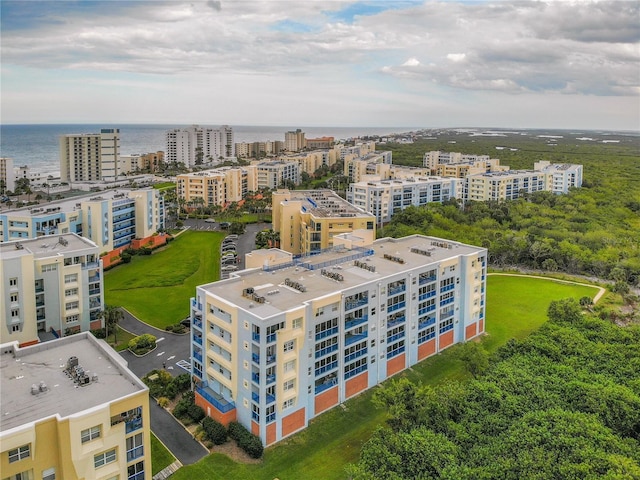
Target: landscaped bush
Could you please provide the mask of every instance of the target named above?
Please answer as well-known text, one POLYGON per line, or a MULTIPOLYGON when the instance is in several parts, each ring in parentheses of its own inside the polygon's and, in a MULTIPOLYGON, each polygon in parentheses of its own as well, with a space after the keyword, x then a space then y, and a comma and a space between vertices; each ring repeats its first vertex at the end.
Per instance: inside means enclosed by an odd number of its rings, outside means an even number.
POLYGON ((150 395, 155 398, 166 397, 169 399, 174 399, 177 395, 190 389, 191 385, 191 380, 189 374, 181 374, 173 378, 168 371, 156 369, 148 373, 142 380, 150 388, 150 395))
POLYGON ((150 334, 144 334, 133 338, 129 341, 128 348, 135 354, 139 355, 147 353, 155 348, 156 337, 150 334))
POLYGON ((221 423, 210 417, 205 417, 202 422, 202 426, 205 433, 205 438, 211 441, 216 445, 220 445, 226 442, 227 438, 227 431, 221 423))
POLYGON ((161 397, 159 398, 158 399, 158 405, 162 407, 163 408, 165 408, 170 402, 169 398, 165 397, 161 397))
POLYGON ((202 421, 203 419, 206 415, 204 409, 197 405, 193 404, 188 407, 187 411, 187 415, 196 423, 202 421))
POLYGON ((180 323, 176 323, 178 324, 170 325, 165 327, 165 331, 166 331, 178 334, 182 334, 186 332, 187 328, 183 325, 180 323))
POLYGON ((200 422, 205 417, 205 413, 203 409, 195 404, 195 394, 191 391, 186 391, 181 399, 177 404, 173 411, 174 416, 185 423, 189 422, 200 422))
POLYGON ((228 433, 230 437, 236 441, 237 445, 253 458, 259 458, 262 456, 264 448, 259 437, 250 432, 238 422, 230 422, 228 429, 228 433))
POLYGON ((104 328, 99 329, 91 330, 91 332, 96 338, 101 339, 105 339, 106 337, 106 329, 104 328))

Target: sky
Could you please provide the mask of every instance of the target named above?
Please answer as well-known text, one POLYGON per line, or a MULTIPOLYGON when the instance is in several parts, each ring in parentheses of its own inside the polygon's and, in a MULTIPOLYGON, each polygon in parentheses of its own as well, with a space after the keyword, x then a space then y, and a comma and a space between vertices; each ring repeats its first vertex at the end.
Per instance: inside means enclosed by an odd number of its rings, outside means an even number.
POLYGON ((1 92, 0 121, 4 124, 57 123, 129 123, 401 127, 472 127, 640 130, 640 1, 409 1, 215 0, 171 1, 1 0, 1 92))

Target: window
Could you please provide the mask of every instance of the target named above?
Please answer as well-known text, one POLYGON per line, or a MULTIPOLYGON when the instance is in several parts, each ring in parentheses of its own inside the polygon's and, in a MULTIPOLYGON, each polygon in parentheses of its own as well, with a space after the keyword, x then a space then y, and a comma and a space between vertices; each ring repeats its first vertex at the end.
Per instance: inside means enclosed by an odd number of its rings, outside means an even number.
POLYGON ((296 364, 295 360, 293 360, 286 362, 284 365, 284 370, 285 374, 287 372, 294 371, 295 369, 295 364, 296 364))
POLYGON ((67 274, 69 275, 65 275, 64 279, 65 283, 65 284, 77 282, 77 274, 67 274))
POLYGON ((144 462, 141 461, 133 465, 127 467, 127 476, 128 474, 127 480, 144 480, 144 462))
POLYGON ((19 317, 20 313, 19 309, 12 309, 11 312, 11 317, 14 318, 15 318, 19 317))
POLYGON ((116 461, 116 448, 111 450, 107 451, 94 456, 94 467, 99 468, 105 465, 116 461))
POLYGON ((284 343, 284 350, 285 354, 287 352, 293 351, 295 346, 295 340, 291 340, 284 343))
POLYGON ((75 315, 71 315, 66 317, 65 320, 66 323, 74 323, 79 321, 79 315, 77 314, 75 315))
POLYGON ((33 470, 29 470, 27 471, 21 472, 6 478, 3 480, 33 480, 33 478, 32 474, 33 470))
POLYGON ((297 318, 292 321, 292 329, 298 329, 302 327, 302 318, 297 318))
POLYGON ((65 290, 65 296, 69 296, 78 295, 78 289, 76 288, 73 288, 65 290))
POLYGON ((9 463, 12 463, 30 457, 30 445, 25 445, 16 449, 8 451, 9 463))
POLYGON ((56 480, 56 475, 55 468, 53 467, 48 469, 47 469, 42 472, 42 480, 56 480))
POLYGON ((13 302, 18 302, 18 294, 16 293, 10 295, 10 300, 13 304, 13 302))
POLYGON ((136 435, 126 438, 127 462, 129 462, 144 455, 143 448, 143 434, 141 433, 136 434, 136 435))
POLYGON ((75 301, 73 302, 69 302, 65 304, 65 309, 67 310, 78 309, 79 305, 79 302, 75 301))
POLYGON ((293 380, 288 380, 290 381, 286 381, 283 386, 283 390, 286 391, 294 389, 295 385, 295 381, 293 380))
POLYGON ((13 278, 10 278, 9 281, 9 285, 12 286, 17 286, 17 277, 13 278))
POLYGON ((12 332, 16 332, 20 331, 20 324, 15 324, 11 326, 11 330, 12 332))
POLYGON ((293 399, 289 399, 283 402, 282 409, 285 409, 290 407, 294 405, 294 399, 292 398, 293 399))
POLYGON ((98 438, 101 436, 101 427, 102 426, 98 425, 85 430, 82 430, 81 435, 81 443, 85 443, 98 438))

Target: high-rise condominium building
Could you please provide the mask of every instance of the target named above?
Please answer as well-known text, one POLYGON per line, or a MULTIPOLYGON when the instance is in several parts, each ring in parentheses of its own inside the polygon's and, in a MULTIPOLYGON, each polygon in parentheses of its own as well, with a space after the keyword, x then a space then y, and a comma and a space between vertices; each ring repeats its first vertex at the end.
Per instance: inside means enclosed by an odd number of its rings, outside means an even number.
POLYGON ((127 367, 126 361, 105 343, 87 332, 61 339, 23 348, 18 347, 17 342, 0 345, 0 471, 3 479, 18 480, 99 480, 103 479, 142 480, 152 479, 149 404, 148 388, 127 367))
POLYGON ((166 143, 165 162, 170 163, 183 163, 188 167, 215 162, 235 155, 235 149, 233 129, 225 125, 217 129, 195 125, 188 127, 171 130, 166 133, 166 143))
POLYGON ((192 302, 192 373, 197 380, 196 401, 211 416, 224 423, 236 420, 258 435, 267 446, 306 427, 315 416, 378 384, 391 376, 456 343, 466 341, 484 332, 485 304, 486 249, 441 239, 416 235, 399 239, 384 238, 365 245, 355 233, 341 235, 335 239, 334 249, 317 255, 299 258, 278 249, 257 250, 246 256, 248 269, 232 275, 229 279, 198 286, 192 302))
POLYGON ((75 134, 61 135, 59 139, 60 155, 60 166, 61 180, 68 182, 104 181, 115 181, 118 174, 118 160, 120 153, 120 146, 119 129, 110 129, 106 128, 95 134, 75 134))
POLYGON ((0 157, 0 194, 4 194, 7 190, 13 192, 15 189, 15 177, 13 163, 13 159, 6 157, 0 157))
POLYGON ((62 336, 78 332, 102 328, 104 322, 100 315, 104 305, 104 296, 102 267, 98 247, 92 242, 75 234, 70 233, 0 244, 0 343, 17 342, 21 345, 37 343, 41 336, 51 335, 62 336))
POLYGON ((285 136, 284 147, 286 151, 292 152, 296 152, 301 150, 306 147, 305 134, 301 129, 297 129, 294 131, 289 131, 285 132, 285 136))

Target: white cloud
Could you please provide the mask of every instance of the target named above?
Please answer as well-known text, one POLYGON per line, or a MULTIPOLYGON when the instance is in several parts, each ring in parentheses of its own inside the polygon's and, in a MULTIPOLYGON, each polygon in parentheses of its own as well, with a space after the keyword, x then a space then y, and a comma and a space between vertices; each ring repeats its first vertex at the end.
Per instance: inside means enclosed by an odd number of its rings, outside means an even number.
POLYGON ((451 53, 449 54, 447 54, 447 59, 448 59, 454 62, 459 62, 463 61, 466 57, 466 54, 462 53, 457 54, 451 53))

